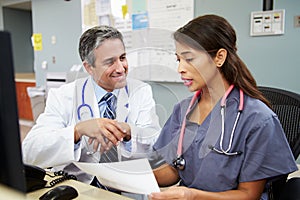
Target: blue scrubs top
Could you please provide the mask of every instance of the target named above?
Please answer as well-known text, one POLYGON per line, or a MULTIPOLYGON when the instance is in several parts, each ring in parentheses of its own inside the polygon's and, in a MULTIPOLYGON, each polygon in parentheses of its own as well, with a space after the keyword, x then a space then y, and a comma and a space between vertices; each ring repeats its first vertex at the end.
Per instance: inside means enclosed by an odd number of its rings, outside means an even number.
MULTIPOLYGON (((242 151, 240 155, 230 156, 217 153, 210 148, 212 145, 220 151, 221 119, 220 111, 221 109, 219 101, 204 122, 200 125, 189 120, 189 115, 191 112, 187 115, 185 133, 183 143, 183 157, 186 162, 184 171, 179 170, 182 185, 192 188, 215 192, 236 189, 239 182, 246 182, 269 178, 284 174, 290 173, 298 169, 283 130, 276 114, 262 102, 244 94, 244 109, 241 114, 234 133, 232 144, 229 152, 233 152, 242 151)), ((188 106, 191 100, 191 97, 180 102, 175 106, 172 114, 164 126, 160 135, 153 148, 171 165, 173 160, 177 157, 177 149, 181 126, 188 106)), ((239 103, 239 90, 235 88, 230 94, 226 101, 225 116, 225 132, 223 142, 223 150, 228 148, 230 137, 237 114, 239 103)), ((197 105, 196 101, 191 110, 197 105)), ((261 197, 267 197, 266 193, 261 197)))

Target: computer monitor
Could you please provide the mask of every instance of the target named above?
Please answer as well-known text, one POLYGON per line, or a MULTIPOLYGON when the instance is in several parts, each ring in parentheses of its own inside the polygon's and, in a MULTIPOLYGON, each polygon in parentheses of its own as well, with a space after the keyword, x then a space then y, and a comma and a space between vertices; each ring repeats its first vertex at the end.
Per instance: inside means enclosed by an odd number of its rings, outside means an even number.
POLYGON ((17 106, 16 99, 16 93, 14 77, 14 73, 11 40, 10 33, 5 31, 0 31, 0 157, 1 161, 0 168, 0 184, 6 185, 19 191, 25 193, 26 191, 26 182, 24 168, 22 160, 21 147, 20 135, 17 106))

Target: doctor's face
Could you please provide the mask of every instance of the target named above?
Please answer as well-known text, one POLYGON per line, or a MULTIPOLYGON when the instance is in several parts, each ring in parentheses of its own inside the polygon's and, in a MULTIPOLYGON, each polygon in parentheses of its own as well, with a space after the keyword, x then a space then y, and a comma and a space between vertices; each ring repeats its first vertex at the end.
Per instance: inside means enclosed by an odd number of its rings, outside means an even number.
POLYGON ((94 50, 95 60, 94 66, 88 67, 88 71, 98 85, 104 89, 109 92, 119 88, 125 87, 126 83, 126 78, 128 71, 128 65, 124 45, 120 39, 108 39, 103 42, 99 47, 94 50))

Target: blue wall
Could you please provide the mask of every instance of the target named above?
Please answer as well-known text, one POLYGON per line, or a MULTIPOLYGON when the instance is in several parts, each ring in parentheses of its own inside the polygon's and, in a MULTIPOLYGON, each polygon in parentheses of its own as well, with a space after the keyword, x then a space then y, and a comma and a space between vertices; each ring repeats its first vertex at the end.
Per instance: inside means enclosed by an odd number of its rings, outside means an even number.
MULTIPOLYGON (((285 9, 285 34, 278 36, 250 37, 250 15, 252 11, 262 11, 262 0, 195 0, 195 16, 206 14, 217 14, 226 18, 233 26, 236 30, 238 38, 238 52, 240 56, 248 66, 256 79, 259 85, 271 86, 285 89, 300 93, 299 75, 300 73, 300 58, 299 54, 300 40, 300 28, 294 28, 293 23, 293 19, 295 15, 300 15, 300 0, 274 0, 274 10, 279 9, 285 9)), ((64 1, 62 0, 32 0, 32 15, 33 33, 42 33, 43 37, 43 51, 34 52, 34 68, 36 75, 37 86, 45 85, 45 76, 46 72, 63 72, 68 71, 73 64, 81 64, 78 54, 78 41, 81 34, 81 0, 64 1), (47 61, 49 67, 45 70, 40 67, 43 61, 47 61), (52 36, 56 36, 56 44, 51 43, 52 36), (55 56, 55 63, 52 61, 55 56)), ((180 83, 164 83, 151 83, 153 87, 155 97, 159 100, 158 106, 161 117, 161 123, 163 123, 169 115, 172 109, 174 103, 190 94, 184 86, 180 83)), ((0 30, 2 27, 2 11, 0 8, 0 30)), ((4 1, 0 0, 0 4, 4 1)))
MULTIPOLYGON (((262 11, 262 0, 195 0, 195 16, 211 13, 217 14, 222 16, 229 20, 236 30, 238 38, 238 52, 240 56, 248 66, 256 79, 259 85, 273 86, 294 91, 300 94, 300 85, 298 79, 300 72, 300 57, 298 54, 298 48, 300 44, 299 34, 300 28, 293 28, 293 19, 295 15, 300 15, 300 1, 290 0, 278 0, 274 2, 274 10, 279 9, 285 9, 286 14, 285 23, 285 35, 276 36, 250 37, 250 13, 253 11, 262 11)), ((34 66, 38 85, 43 85, 45 82, 45 70, 41 69, 41 64, 44 60, 48 62, 48 67, 47 71, 67 71, 74 64, 79 64, 80 62, 77 51, 78 45, 78 40, 81 33, 81 4, 80 0, 65 1, 59 0, 32 0, 33 33, 43 33, 43 51, 39 52, 35 52, 35 59, 34 66), (54 45, 51 44, 51 38, 54 34, 58 42, 54 45), (56 57, 56 63, 52 63, 52 56, 56 57)))
POLYGON ((273 9, 285 9, 285 34, 278 36, 250 37, 250 15, 252 11, 262 11, 262 0, 228 0, 224 1, 220 0, 195 0, 195 16, 211 13, 221 15, 227 19, 232 24, 236 30, 238 38, 238 52, 240 56, 248 66, 256 79, 259 85, 263 85, 276 87, 290 90, 295 92, 300 93, 300 83, 299 79, 300 71, 300 58, 299 54, 300 40, 300 28, 294 28, 293 21, 295 15, 300 15, 300 1, 290 0, 278 0, 274 1, 273 9))
MULTIPOLYGON (((226 18, 233 26, 236 30, 238 38, 238 52, 240 56, 248 66, 256 79, 259 85, 271 86, 290 90, 295 92, 300 93, 300 86, 298 77, 300 73, 300 57, 298 54, 298 47, 300 47, 300 41, 299 36, 300 28, 293 28, 293 19, 294 15, 300 15, 300 1, 290 0, 277 0, 274 4, 274 10, 279 9, 285 9, 286 14, 285 23, 285 34, 278 36, 250 37, 250 15, 252 11, 262 11, 262 0, 195 0, 195 16, 212 13, 220 15, 226 18)), ((46 80, 45 76, 46 72, 63 72, 68 71, 73 64, 81 64, 78 54, 78 41, 81 34, 81 0, 66 1, 58 0, 32 0, 33 33, 42 33, 43 37, 43 51, 35 52, 34 68, 36 73, 37 85, 44 85, 46 80), (41 68, 42 61, 48 61, 48 66, 47 71, 41 68), (57 39, 57 44, 51 44, 51 37, 54 35, 57 39), (54 55, 56 63, 51 62, 54 55)), ((167 116, 171 113, 174 103, 190 94, 186 88, 180 83, 161 83, 152 83, 155 97, 159 100, 159 105, 162 118, 161 123, 165 121, 167 116)))
POLYGON ((79 0, 66 1, 62 0, 32 0, 32 11, 33 33, 41 33, 43 42, 43 51, 35 51, 34 56, 35 57, 34 64, 34 68, 36 75, 37 86, 45 85, 46 76, 46 72, 64 72, 69 70, 72 65, 81 63, 78 53, 78 44, 81 33, 81 1, 79 0), (46 61, 48 65, 46 70, 42 69, 42 61, 46 61), (56 39, 56 43, 52 45, 52 38, 54 35, 56 39))

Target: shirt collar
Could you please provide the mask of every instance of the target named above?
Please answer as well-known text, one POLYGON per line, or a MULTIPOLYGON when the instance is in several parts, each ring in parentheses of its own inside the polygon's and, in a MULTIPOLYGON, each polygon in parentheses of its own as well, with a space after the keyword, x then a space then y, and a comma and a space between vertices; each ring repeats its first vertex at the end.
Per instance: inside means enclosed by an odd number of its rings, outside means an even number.
MULTIPOLYGON (((92 79, 92 83, 94 88, 95 94, 97 101, 98 103, 102 98, 107 92, 106 90, 105 90, 96 83, 92 77, 91 81, 92 79)), ((120 90, 121 89, 115 89, 111 92, 117 97, 120 90)))

